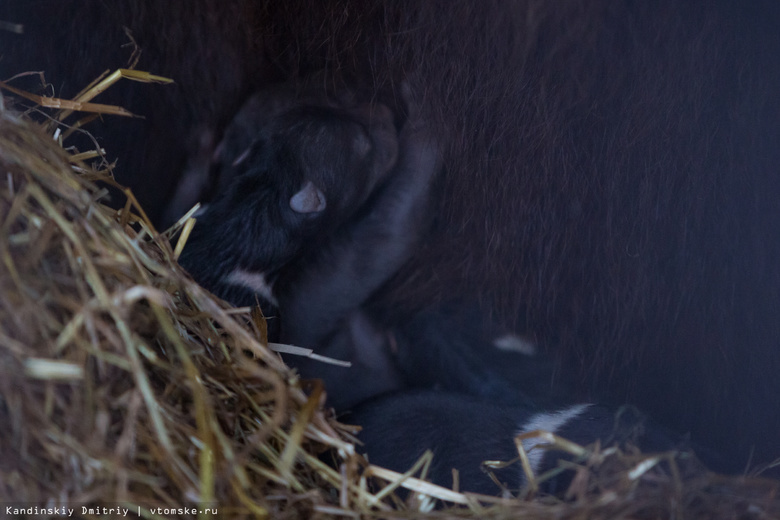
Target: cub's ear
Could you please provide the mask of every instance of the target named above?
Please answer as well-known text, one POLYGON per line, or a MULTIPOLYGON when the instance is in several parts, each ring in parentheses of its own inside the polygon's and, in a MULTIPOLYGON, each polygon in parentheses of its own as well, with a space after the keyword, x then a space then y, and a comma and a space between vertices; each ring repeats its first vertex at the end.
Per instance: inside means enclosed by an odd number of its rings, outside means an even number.
POLYGON ((322 212, 326 207, 326 200, 324 194, 310 181, 306 181, 302 188, 292 196, 289 202, 291 209, 296 212, 304 214, 322 212))

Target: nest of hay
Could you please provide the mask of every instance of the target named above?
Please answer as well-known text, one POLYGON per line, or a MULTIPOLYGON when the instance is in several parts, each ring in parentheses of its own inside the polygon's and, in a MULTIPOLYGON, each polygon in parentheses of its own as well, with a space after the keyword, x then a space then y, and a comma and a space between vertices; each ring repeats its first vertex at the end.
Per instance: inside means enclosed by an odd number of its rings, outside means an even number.
POLYGON ((470 518, 716 518, 780 518, 777 483, 765 480, 727 479, 702 471, 678 471, 674 456, 652 457, 625 454, 615 450, 588 450, 576 465, 573 482, 565 498, 540 497, 529 490, 514 498, 479 497, 447 490, 367 464, 356 452, 347 428, 340 426, 322 407, 322 389, 315 384, 307 388, 265 343, 263 318, 246 309, 232 309, 195 284, 178 265, 168 235, 157 233, 128 193, 128 204, 118 212, 101 203, 105 191, 94 181, 113 182, 104 173, 84 163, 85 154, 68 154, 44 127, 4 110, 0 114, 0 426, 0 515, 39 517, 58 516, 64 507, 83 517, 120 516, 120 509, 145 518, 216 518, 257 518, 414 518, 423 516, 470 518), (322 463, 321 454, 330 448, 335 465, 322 463), (394 492, 403 487, 413 490, 403 502, 394 492))
POLYGON ((117 212, 99 202, 104 193, 92 180, 110 180, 63 150, 42 128, 6 112, 0 121, 0 170, 4 174, 0 196, 0 262, 0 439, 0 500, 13 504, 66 505, 108 504, 145 507, 223 504, 220 514, 231 514, 231 508, 254 516, 300 516, 299 508, 312 509, 323 501, 306 494, 329 479, 332 487, 342 478, 315 457, 327 445, 349 453, 351 449, 329 425, 319 405, 321 391, 304 394, 296 377, 263 342, 263 319, 246 312, 237 312, 196 285, 177 265, 169 241, 142 218, 132 216, 129 206, 117 212))

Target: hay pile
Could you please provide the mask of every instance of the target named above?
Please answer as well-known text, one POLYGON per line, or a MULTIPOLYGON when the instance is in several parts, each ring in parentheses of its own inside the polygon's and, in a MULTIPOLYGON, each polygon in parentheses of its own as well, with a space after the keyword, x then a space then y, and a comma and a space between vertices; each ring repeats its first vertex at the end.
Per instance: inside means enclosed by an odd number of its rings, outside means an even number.
POLYGON ((428 495, 414 495, 404 504, 394 495, 399 475, 367 465, 349 440, 348 429, 337 424, 321 406, 322 389, 315 384, 307 388, 264 343, 264 320, 247 309, 231 309, 195 284, 178 266, 168 236, 157 233, 130 196, 124 209, 117 212, 100 203, 104 192, 92 181, 106 176, 83 162, 86 154, 69 155, 43 127, 4 110, 0 115, 0 406, 0 516, 39 518, 60 516, 61 507, 74 509, 74 517, 120 517, 120 508, 147 518, 417 518, 434 505, 445 506, 432 516, 471 518, 715 518, 780 518, 777 482, 723 479, 704 472, 679 472, 673 460, 622 454, 616 451, 598 452, 581 465, 566 501, 545 497, 516 500, 469 496, 408 479, 402 485, 428 495), (319 455, 331 447, 338 471, 320 461, 319 455), (218 516, 204 511, 216 507, 218 516))
POLYGON ((306 493, 315 486, 338 485, 341 477, 309 454, 312 438, 348 453, 351 447, 341 442, 318 408, 320 393, 307 396, 298 388, 296 379, 275 354, 262 345, 262 320, 245 313, 235 314, 189 279, 176 264, 169 242, 142 219, 133 218, 127 208, 117 213, 99 203, 101 192, 88 178, 100 175, 62 150, 42 129, 6 112, 0 121, 0 212, 2 239, 0 243, 0 476, 0 502, 46 505, 100 504, 181 507, 219 502, 221 515, 239 511, 256 515, 299 516, 300 510, 313 510, 325 500, 306 493))

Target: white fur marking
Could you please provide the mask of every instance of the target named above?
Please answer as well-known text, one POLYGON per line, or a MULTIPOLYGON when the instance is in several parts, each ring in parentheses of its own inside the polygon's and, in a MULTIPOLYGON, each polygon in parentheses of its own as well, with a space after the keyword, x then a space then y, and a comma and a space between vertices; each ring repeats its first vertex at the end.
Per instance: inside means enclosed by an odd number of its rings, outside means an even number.
MULTIPOLYGON (((544 413, 540 413, 533 416, 524 424, 518 434, 527 433, 536 430, 543 430, 551 433, 555 433, 572 420, 576 418, 584 412, 592 404, 579 404, 554 412, 544 413)), ((546 451, 539 449, 530 450, 535 446, 546 443, 544 439, 538 438, 531 438, 522 440, 522 444, 528 456, 534 475, 538 474, 546 451)))
POLYGON ((251 150, 251 146, 244 151, 232 162, 232 166, 237 166, 243 162, 245 160, 246 160, 249 155, 251 150))
POLYGON ((224 281, 229 284, 246 287, 254 291, 274 305, 278 307, 278 302, 274 296, 272 287, 265 278, 265 274, 261 272, 252 272, 239 269, 236 269, 227 276, 224 281))
POLYGON ((531 357, 535 356, 537 352, 537 348, 535 344, 520 336, 512 334, 506 334, 495 339, 493 342, 494 347, 500 350, 510 352, 516 352, 531 357))

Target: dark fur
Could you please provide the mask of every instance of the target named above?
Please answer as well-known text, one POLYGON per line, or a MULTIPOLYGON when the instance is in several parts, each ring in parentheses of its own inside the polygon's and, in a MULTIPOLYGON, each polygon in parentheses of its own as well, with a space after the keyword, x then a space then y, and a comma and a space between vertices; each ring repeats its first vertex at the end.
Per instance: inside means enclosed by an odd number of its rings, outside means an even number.
POLYGON ((431 183, 440 165, 438 147, 414 103, 407 102, 409 114, 397 139, 390 114, 384 106, 347 107, 327 101, 324 92, 296 94, 296 85, 285 85, 257 93, 234 119, 217 151, 218 189, 216 197, 196 226, 181 258, 182 265, 203 285, 237 305, 250 305, 259 300, 268 315, 278 294, 281 314, 281 342, 316 348, 318 354, 349 360, 356 366, 337 369, 294 357, 288 360, 306 376, 324 378, 333 407, 345 407, 400 386, 382 334, 360 310, 365 301, 407 261, 426 228, 431 183), (290 208, 298 190, 313 183, 328 202, 323 210, 303 214, 290 208), (252 285, 238 283, 230 278, 237 272, 263 276, 271 292, 252 293, 252 285), (366 152, 367 140, 373 144, 366 152))
POLYGON ((129 100, 127 107, 148 117, 144 122, 108 121, 106 148, 120 155, 120 170, 158 215, 177 180, 160 174, 182 169, 202 128, 215 129, 217 137, 247 94, 274 80, 301 77, 325 70, 335 78, 365 87, 394 110, 397 85, 411 74, 430 109, 433 127, 447 130, 442 147, 446 171, 432 200, 435 225, 402 273, 373 300, 371 314, 381 327, 400 327, 420 311, 443 309, 462 301, 476 301, 479 313, 499 328, 533 337, 555 359, 559 376, 572 383, 578 396, 633 402, 676 429, 733 456, 731 469, 740 470, 750 454, 759 462, 780 455, 776 437, 780 427, 780 239, 780 148, 779 8, 776 2, 592 0, 550 3, 544 0, 351 1, 121 1, 36 2, 13 0, 0 6, 0 19, 27 22, 25 37, 0 33, 0 77, 43 68, 63 93, 73 93, 99 72, 124 60, 122 24, 130 26, 144 51, 139 67, 177 78, 177 87, 122 86, 108 98, 129 100))
POLYGON ((413 106, 400 134, 398 163, 392 172, 386 186, 380 188, 363 211, 335 233, 326 244, 304 255, 281 271, 277 285, 281 323, 281 342, 315 348, 319 354, 351 361, 355 365, 347 369, 326 366, 321 363, 298 359, 290 360, 305 376, 324 378, 330 399, 329 404, 342 409, 389 390, 398 389, 401 385, 386 339, 365 314, 363 304, 408 261, 428 227, 430 219, 429 201, 432 182, 440 167, 438 141, 433 137, 418 108, 413 106))
POLYGON ((336 103, 328 103, 324 92, 299 94, 296 85, 288 84, 264 90, 255 95, 237 115, 218 148, 215 167, 217 179, 216 195, 204 214, 200 216, 180 260, 182 265, 203 285, 236 305, 253 305, 257 296, 245 286, 230 280, 230 275, 238 270, 247 274, 264 276, 270 288, 284 266, 313 249, 359 209, 385 180, 395 166, 398 144, 392 114, 383 106, 342 106, 336 103), (308 187, 321 197, 325 208, 302 212, 293 208, 293 200, 308 187))
POLYGON ((399 378, 407 388, 426 388, 470 395, 480 399, 509 406, 521 404, 531 410, 542 410, 569 402, 572 391, 571 382, 556 375, 555 366, 550 357, 543 352, 525 353, 499 350, 495 345, 495 340, 507 332, 496 327, 483 317, 473 305, 460 304, 433 311, 423 311, 391 331, 392 361, 399 378))
POLYGON ((327 246, 314 251, 286 269, 279 280, 279 294, 283 325, 283 339, 302 345, 316 345, 336 328, 335 323, 353 309, 357 309, 380 287, 407 262, 422 235, 427 231, 430 218, 429 202, 432 182, 440 167, 440 154, 437 141, 418 108, 413 108, 400 133, 398 162, 389 176, 388 182, 375 193, 367 206, 329 240, 327 246))
MULTIPOLYGON (((402 472, 409 470, 426 450, 432 450, 434 457, 428 475, 430 481, 448 488, 453 486, 452 468, 458 469, 460 490, 496 496, 500 489, 482 469, 482 462, 487 460, 508 462, 517 459, 518 452, 512 439, 525 429, 537 411, 524 407, 501 406, 462 395, 437 392, 416 392, 385 396, 365 404, 340 419, 345 423, 362 425, 363 429, 358 435, 372 464, 402 472)), ((553 433, 583 446, 588 446, 600 439, 603 447, 630 444, 648 453, 685 448, 685 441, 629 409, 617 411, 598 406, 589 406, 584 412, 553 433)), ((516 492, 526 481, 519 461, 508 467, 494 471, 499 481, 510 490, 516 492)), ((545 452, 536 471, 536 477, 557 466, 559 459, 571 459, 572 455, 551 449, 545 452)), ((544 483, 545 492, 563 493, 574 473, 565 472, 544 483)))

